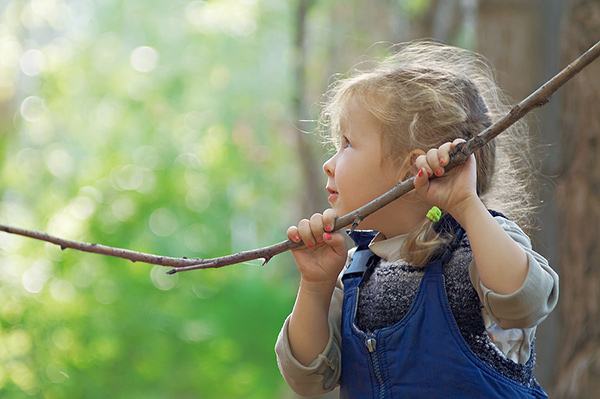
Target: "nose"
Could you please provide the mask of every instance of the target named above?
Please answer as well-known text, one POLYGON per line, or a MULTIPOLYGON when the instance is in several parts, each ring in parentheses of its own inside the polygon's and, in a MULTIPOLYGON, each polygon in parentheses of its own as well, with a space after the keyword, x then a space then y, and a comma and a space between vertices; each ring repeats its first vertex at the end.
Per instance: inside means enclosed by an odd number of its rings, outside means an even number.
POLYGON ((335 168, 335 160, 337 153, 324 163, 323 168, 323 169, 327 176, 332 177, 334 176, 335 168))

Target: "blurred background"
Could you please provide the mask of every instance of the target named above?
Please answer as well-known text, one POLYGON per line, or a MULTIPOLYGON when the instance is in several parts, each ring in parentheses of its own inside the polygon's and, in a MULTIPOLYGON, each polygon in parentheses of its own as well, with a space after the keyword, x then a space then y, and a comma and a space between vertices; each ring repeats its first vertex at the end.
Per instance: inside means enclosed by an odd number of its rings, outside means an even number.
MULTIPOLYGON (((216 257, 283 241, 288 226, 327 207, 321 166, 329 154, 314 131, 320 98, 334 74, 347 72, 363 55, 382 55, 391 44, 426 36, 481 52, 496 65, 500 83, 517 103, 600 39, 600 2, 596 0, 213 0, 0 0, 0 223, 47 232, 60 237, 176 257, 216 257)), ((293 306, 299 276, 289 253, 278 255, 262 268, 259 262, 167 276, 166 268, 66 250, 42 242, 0 233, 0 397, 5 398, 295 398, 278 373, 273 347, 281 325, 293 306)), ((600 134, 600 60, 559 91, 548 104, 527 117, 539 145, 542 173, 537 229, 532 232, 535 248, 549 258, 561 277, 561 307, 539 327, 537 377, 554 398, 589 398, 600 392, 600 168, 596 167, 600 134)))

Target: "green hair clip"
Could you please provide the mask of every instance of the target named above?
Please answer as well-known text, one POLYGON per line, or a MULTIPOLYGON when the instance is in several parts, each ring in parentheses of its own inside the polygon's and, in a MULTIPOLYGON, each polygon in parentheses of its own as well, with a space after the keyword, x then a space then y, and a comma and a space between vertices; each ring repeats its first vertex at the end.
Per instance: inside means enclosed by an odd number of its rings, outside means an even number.
POLYGON ((441 215, 441 211, 438 207, 434 206, 427 212, 426 217, 428 218, 434 222, 436 222, 440 220, 441 215))

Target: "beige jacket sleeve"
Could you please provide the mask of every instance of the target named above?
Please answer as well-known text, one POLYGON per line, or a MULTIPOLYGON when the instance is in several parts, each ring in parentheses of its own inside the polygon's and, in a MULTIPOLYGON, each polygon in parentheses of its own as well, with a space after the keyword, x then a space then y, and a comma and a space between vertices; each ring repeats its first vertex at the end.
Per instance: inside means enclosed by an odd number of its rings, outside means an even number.
POLYGON ((544 257, 532 250, 530 239, 514 222, 497 216, 496 219, 503 228, 527 253, 529 270, 525 282, 516 292, 508 295, 503 295, 493 292, 481 282, 474 262, 469 267, 470 278, 476 290, 483 305, 489 314, 502 329, 511 329, 515 328, 522 329, 532 328, 540 324, 554 308, 558 300, 559 291, 558 280, 558 275, 553 271, 544 257))
POLYGON ((332 390, 338 385, 341 371, 341 320, 343 293, 343 289, 340 276, 332 297, 329 313, 329 339, 323 352, 307 367, 299 363, 293 356, 289 344, 288 334, 289 316, 285 322, 276 343, 275 349, 279 369, 284 378, 293 391, 302 396, 316 396, 332 390))

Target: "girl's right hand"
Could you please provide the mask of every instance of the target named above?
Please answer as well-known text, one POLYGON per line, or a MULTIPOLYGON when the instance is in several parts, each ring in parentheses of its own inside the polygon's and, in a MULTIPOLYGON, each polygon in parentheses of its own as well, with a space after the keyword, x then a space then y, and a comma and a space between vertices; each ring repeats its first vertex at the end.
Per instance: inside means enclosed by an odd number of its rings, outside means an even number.
POLYGON ((294 242, 304 242, 305 245, 292 251, 294 257, 301 274, 302 283, 331 285, 335 283, 339 274, 345 265, 348 251, 346 241, 341 232, 331 232, 338 216, 334 209, 327 209, 323 214, 315 213, 310 220, 304 219, 299 222, 298 226, 291 226, 287 231, 287 237, 294 242))

